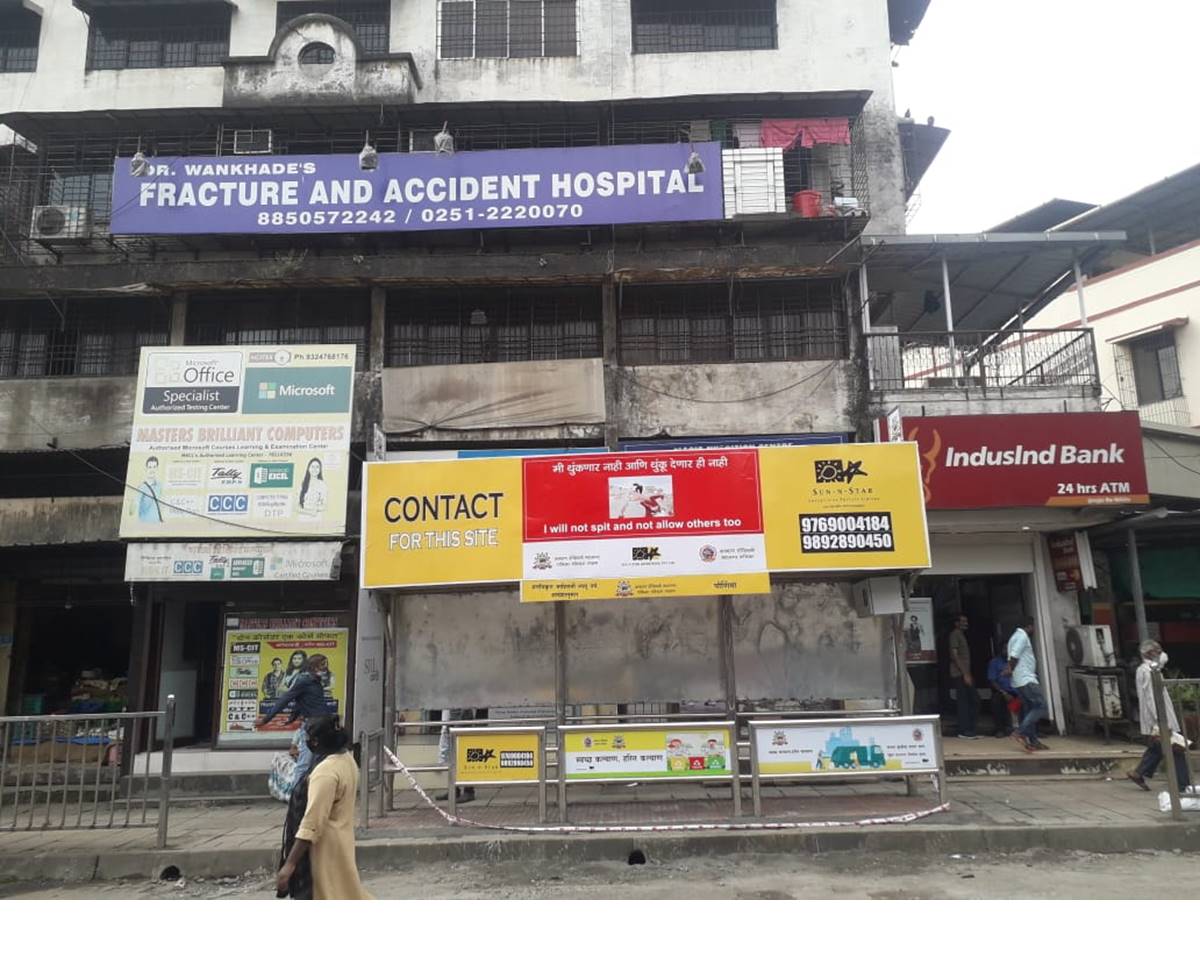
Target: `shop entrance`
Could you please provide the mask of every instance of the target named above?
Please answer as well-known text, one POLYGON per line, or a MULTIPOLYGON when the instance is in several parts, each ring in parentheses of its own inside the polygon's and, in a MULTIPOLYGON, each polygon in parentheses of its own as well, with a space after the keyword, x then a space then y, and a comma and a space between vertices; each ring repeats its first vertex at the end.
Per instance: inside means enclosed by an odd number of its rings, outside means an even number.
POLYGON ((971 653, 971 670, 980 698, 979 731, 984 734, 992 733, 991 692, 987 680, 987 662, 998 653, 1004 653, 1011 631, 1033 607, 1030 581, 1028 575, 922 576, 914 589, 914 596, 931 600, 936 662, 909 667, 915 690, 915 711, 943 716, 944 731, 956 728, 956 702, 950 672, 949 635, 959 614, 967 615, 969 622, 967 637, 971 653))

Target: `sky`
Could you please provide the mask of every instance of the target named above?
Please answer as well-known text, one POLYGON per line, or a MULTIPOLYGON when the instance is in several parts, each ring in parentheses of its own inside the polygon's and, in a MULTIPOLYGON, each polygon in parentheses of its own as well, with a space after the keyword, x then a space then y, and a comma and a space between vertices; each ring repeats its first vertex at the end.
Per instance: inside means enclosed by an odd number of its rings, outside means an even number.
POLYGON ((895 90, 897 111, 923 122, 930 116, 952 133, 916 192, 921 199, 907 229, 914 234, 979 232, 1055 197, 1104 204, 1200 162, 1200 124, 1196 108, 1200 87, 1197 52, 1200 41, 1200 0, 933 0, 911 46, 896 49, 895 90))

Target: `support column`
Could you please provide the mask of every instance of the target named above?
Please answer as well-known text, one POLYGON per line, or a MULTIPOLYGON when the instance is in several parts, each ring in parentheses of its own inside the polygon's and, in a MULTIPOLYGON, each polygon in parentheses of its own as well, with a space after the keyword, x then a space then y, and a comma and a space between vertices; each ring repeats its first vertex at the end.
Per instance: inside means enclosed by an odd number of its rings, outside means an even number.
POLYGON ((734 613, 732 596, 724 595, 718 597, 718 648, 723 690, 726 706, 726 717, 731 721, 737 721, 737 690, 733 632, 734 613))
POLYGON ((952 380, 957 379, 957 359, 954 336, 954 321, 952 305, 951 288, 948 269, 948 263, 944 255, 941 260, 941 267, 943 286, 943 303, 946 328, 949 335, 948 342, 950 365, 950 376, 952 380))
POLYGON ((169 334, 169 345, 174 346, 183 346, 186 342, 186 326, 188 310, 188 293, 179 292, 172 295, 171 300, 171 310, 169 334))
POLYGON ((1139 644, 1149 638, 1145 607, 1144 595, 1136 537, 1136 530, 1132 527, 1128 527, 1126 535, 1127 552, 1131 570, 1131 581, 1139 644))
POLYGON ((602 284, 602 337, 605 415, 604 435, 606 448, 612 452, 618 449, 620 434, 619 429, 617 387, 619 376, 618 307, 617 288, 615 283, 610 277, 602 284))
POLYGON ((385 364, 386 330, 386 289, 376 286, 371 288, 368 358, 368 369, 373 375, 383 371, 385 364))
POLYGON ((555 637, 555 718, 556 728, 558 803, 560 820, 565 821, 566 808, 565 755, 565 727, 567 692, 567 644, 566 603, 558 600, 554 605, 555 637))
POLYGON ((1073 273, 1079 310, 1081 328, 1086 330, 1089 326, 1084 291, 1084 281, 1082 276, 1081 269, 1077 255, 1073 259, 1073 273))
POLYGON ((862 332, 865 335, 870 333, 872 325, 871 320, 869 283, 867 267, 865 262, 859 267, 859 292, 860 320, 862 332))

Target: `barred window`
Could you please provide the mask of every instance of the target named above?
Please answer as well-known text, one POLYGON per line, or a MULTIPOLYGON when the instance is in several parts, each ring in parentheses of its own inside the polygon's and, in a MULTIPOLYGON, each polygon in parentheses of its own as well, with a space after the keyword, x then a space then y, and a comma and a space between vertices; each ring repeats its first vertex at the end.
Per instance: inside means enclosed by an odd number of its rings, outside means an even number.
POLYGON ((631 0, 633 48, 634 54, 772 49, 778 47, 776 16, 776 0, 631 0))
POLYGON ((353 28, 363 54, 368 55, 386 55, 390 50, 390 0, 306 0, 299 2, 288 0, 277 4, 277 30, 289 21, 308 14, 326 14, 343 20, 353 28))
POLYGON ((133 376, 137 373, 141 347, 167 344, 169 335, 169 311, 166 304, 159 299, 97 300, 57 299, 0 303, 0 377, 97 376, 133 376))
POLYGON ((0 73, 34 72, 37 67, 41 18, 32 11, 22 9, 6 12, 0 12, 0 73))
POLYGON ((444 364, 591 358, 601 356, 601 300, 599 290, 587 287, 562 288, 398 291, 389 295, 386 364, 393 367, 444 364))
POLYGON ((628 365, 720 362, 842 359, 848 356, 848 336, 842 289, 837 280, 800 280, 781 283, 698 284, 683 286, 637 286, 624 289, 619 322, 620 361, 628 365))
POLYGON ((576 0, 439 0, 439 57, 443 59, 571 57, 578 55, 578 34, 576 0))
POLYGON ((366 290, 300 291, 282 293, 220 294, 197 295, 189 303, 186 337, 188 345, 356 344, 356 371, 366 370, 370 317, 370 295, 366 290))
POLYGON ((201 3, 183 13, 181 7, 96 8, 91 15, 89 23, 87 70, 108 70, 218 66, 229 53, 230 11, 226 5, 201 3))

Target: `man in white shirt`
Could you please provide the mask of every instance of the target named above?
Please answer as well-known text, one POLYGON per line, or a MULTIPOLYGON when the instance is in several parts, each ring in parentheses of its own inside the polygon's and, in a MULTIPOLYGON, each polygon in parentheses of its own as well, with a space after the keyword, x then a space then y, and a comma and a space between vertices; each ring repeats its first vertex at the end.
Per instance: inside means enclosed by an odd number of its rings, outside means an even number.
MULTIPOLYGON (((1136 672, 1136 687, 1139 705, 1139 727, 1142 735, 1148 739, 1148 746, 1136 769, 1127 777, 1144 790, 1149 790, 1146 780, 1153 777, 1164 756, 1160 725, 1157 715, 1153 689, 1152 673, 1165 667, 1168 657, 1158 642, 1147 639, 1138 647, 1142 658, 1136 672)), ((1172 747, 1179 789, 1190 785, 1186 748, 1175 743, 1179 738, 1180 727, 1170 698, 1164 692, 1166 721, 1172 747)))
POLYGON ((1019 726, 1013 736, 1027 752, 1049 749, 1038 737, 1038 723, 1049 715, 1045 696, 1038 681, 1036 656, 1032 644, 1032 638, 1035 632, 1035 622, 1032 617, 1026 617, 1014 631, 1008 642, 1007 651, 1013 686, 1022 703, 1023 715, 1019 726))

